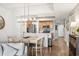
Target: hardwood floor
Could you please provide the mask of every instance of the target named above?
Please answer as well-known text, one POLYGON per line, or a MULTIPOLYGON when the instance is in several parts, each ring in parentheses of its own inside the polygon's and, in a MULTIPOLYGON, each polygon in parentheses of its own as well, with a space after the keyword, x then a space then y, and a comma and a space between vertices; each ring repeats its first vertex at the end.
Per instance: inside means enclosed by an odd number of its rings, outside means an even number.
MULTIPOLYGON (((64 38, 58 38, 60 39, 53 40, 52 45, 52 47, 47 48, 43 48, 43 56, 68 56, 69 54, 69 48, 67 46, 65 40, 64 42, 64 38)), ((33 49, 29 48, 28 49, 28 55, 31 56, 32 56, 32 54, 31 50, 33 49)), ((38 52, 38 56, 40 56, 40 52, 38 52)), ((34 57, 35 55, 35 50, 34 52, 34 57)))

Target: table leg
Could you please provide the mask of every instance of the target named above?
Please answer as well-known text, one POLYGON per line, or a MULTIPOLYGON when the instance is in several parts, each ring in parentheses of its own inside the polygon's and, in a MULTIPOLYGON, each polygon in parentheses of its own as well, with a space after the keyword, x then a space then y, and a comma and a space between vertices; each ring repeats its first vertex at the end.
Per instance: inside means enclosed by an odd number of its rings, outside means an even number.
POLYGON ((37 41, 36 43, 36 57, 37 55, 37 41))
POLYGON ((30 50, 29 46, 29 42, 27 43, 28 51, 28 56, 30 51, 29 48, 30 50))

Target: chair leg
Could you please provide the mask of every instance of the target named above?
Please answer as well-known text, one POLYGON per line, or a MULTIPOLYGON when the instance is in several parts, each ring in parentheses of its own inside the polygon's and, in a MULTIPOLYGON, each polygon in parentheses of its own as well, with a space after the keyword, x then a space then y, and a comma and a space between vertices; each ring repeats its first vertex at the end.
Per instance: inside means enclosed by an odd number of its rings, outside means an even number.
POLYGON ((33 47, 32 49, 32 57, 33 55, 33 47))
POLYGON ((42 48, 40 48, 40 54, 42 57, 42 48))
POLYGON ((40 54, 42 57, 42 46, 40 44, 40 54))
POLYGON ((28 50, 28 54, 29 56, 29 51, 30 47, 29 49, 29 43, 27 44, 28 50))

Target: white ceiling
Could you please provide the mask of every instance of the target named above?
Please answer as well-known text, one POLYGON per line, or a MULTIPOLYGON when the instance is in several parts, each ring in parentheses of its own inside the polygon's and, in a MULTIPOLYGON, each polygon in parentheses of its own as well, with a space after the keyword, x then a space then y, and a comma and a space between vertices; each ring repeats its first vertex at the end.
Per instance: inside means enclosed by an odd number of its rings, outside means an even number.
MULTIPOLYGON (((62 17, 63 15, 63 17, 69 14, 71 12, 69 11, 73 11, 71 10, 78 4, 76 3, 29 3, 31 4, 26 3, 25 6, 26 7, 25 10, 26 16, 28 13, 28 8, 27 8, 29 4, 29 14, 32 15, 51 15, 56 17, 57 18, 62 17)), ((16 16, 23 16, 24 14, 24 4, 22 3, 0 3, 0 7, 1 6, 10 10, 15 13, 16 16)))

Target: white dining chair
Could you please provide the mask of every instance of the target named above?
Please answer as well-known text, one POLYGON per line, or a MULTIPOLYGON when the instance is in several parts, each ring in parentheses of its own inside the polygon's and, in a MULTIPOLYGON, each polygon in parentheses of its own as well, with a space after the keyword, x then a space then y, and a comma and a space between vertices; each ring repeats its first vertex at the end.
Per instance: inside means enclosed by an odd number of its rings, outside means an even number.
POLYGON ((32 48, 32 57, 34 54, 34 52, 35 50, 36 52, 37 53, 37 55, 39 50, 41 57, 43 54, 43 50, 42 52, 43 48, 44 38, 40 39, 37 43, 37 52, 36 49, 36 47, 34 45, 32 48))

